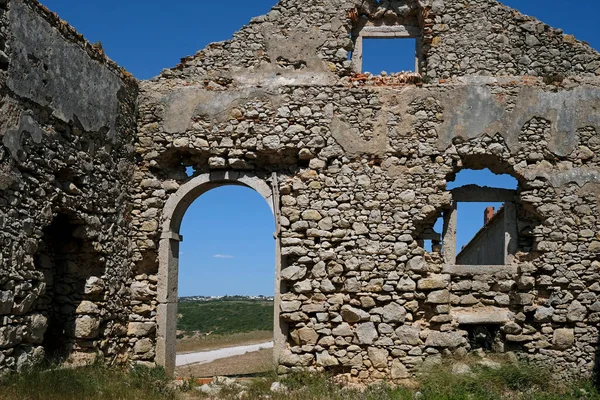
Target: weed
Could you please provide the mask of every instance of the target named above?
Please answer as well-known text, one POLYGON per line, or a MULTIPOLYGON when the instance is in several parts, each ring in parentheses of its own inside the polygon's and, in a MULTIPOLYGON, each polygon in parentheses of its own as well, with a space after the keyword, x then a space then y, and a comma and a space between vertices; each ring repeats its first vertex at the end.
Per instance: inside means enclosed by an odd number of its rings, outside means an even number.
MULTIPOLYGON (((429 400, 600 400, 600 394, 593 383, 587 381, 570 384, 553 380, 548 370, 527 364, 506 364, 493 368, 475 364, 471 366, 471 373, 458 375, 452 374, 450 365, 440 365, 421 373, 417 381, 418 389, 412 390, 383 383, 370 386, 362 390, 336 383, 330 375, 322 373, 294 372, 282 378, 271 372, 248 382, 225 385, 220 389, 217 399, 237 399, 256 400, 260 399, 283 400, 409 400, 415 398, 429 400), (271 385, 277 381, 282 382, 278 391, 271 391, 271 385)), ((52 368, 46 369, 31 369, 19 374, 13 374, 0 381, 0 400, 98 400, 102 399, 127 400, 131 399, 160 400, 215 398, 215 395, 201 393, 193 382, 185 393, 175 393, 171 388, 170 381, 162 369, 152 369, 143 367, 125 368, 111 368, 98 365, 77 369, 52 368)))

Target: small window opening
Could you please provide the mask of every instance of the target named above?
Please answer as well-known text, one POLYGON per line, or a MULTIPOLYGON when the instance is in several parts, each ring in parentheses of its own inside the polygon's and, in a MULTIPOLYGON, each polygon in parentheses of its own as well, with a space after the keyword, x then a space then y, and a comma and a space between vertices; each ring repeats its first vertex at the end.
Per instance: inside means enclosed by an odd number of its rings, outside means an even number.
POLYGON ((191 166, 187 166, 185 170, 187 177, 192 177, 194 174, 194 168, 191 166))
POLYGON ((500 352, 502 351, 501 335, 499 335, 500 325, 461 325, 460 328, 467 331, 469 343, 471 347, 471 351, 481 349, 485 351, 500 352))
POLYGON ((389 73, 408 72, 416 72, 416 54, 417 42, 416 38, 365 38, 363 41, 363 63, 362 70, 376 75, 380 74, 384 75, 389 73))
POLYGON ((436 221, 432 228, 427 228, 420 234, 420 238, 423 242, 423 247, 427 252, 434 253, 442 253, 442 237, 441 233, 443 230, 443 218, 439 217, 436 221))

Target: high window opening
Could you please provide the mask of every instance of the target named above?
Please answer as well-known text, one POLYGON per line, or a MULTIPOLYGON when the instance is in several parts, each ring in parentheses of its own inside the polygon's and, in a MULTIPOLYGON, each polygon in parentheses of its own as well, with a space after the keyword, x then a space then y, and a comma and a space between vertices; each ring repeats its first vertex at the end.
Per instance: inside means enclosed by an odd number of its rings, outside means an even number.
POLYGON ((452 193, 453 197, 454 209, 446 213, 444 224, 444 251, 453 253, 449 258, 447 253, 445 258, 458 265, 504 265, 509 263, 511 257, 516 251, 518 245, 517 216, 517 180, 509 175, 497 175, 487 169, 483 170, 463 170, 458 173, 455 180, 448 183, 448 188, 452 193))
POLYGON ((417 57, 416 52, 417 46, 417 42, 416 38, 365 38, 363 41, 363 50, 362 71, 371 73, 377 75, 383 72, 389 73, 404 72, 417 72, 417 57))
POLYGON ((273 213, 264 198, 258 192, 245 186, 225 185, 207 191, 199 196, 186 211, 179 231, 184 240, 180 243, 178 284, 177 329, 176 339, 178 375, 200 377, 252 374, 272 370, 273 366, 272 346, 274 322, 274 299, 276 264, 275 257, 276 252, 274 236, 275 228, 273 213), (227 353, 232 357, 215 357, 209 352, 228 347, 227 353))
POLYGON ((355 73, 370 72, 378 75, 383 71, 388 73, 411 72, 420 72, 421 34, 421 29, 417 26, 396 24, 398 25, 371 25, 357 26, 353 32, 354 49, 351 56, 352 66, 355 73))

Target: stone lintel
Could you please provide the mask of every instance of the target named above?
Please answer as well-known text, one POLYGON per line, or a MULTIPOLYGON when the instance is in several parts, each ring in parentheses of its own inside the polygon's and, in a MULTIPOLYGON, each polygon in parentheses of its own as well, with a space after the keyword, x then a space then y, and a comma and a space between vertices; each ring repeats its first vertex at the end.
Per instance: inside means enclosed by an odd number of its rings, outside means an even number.
POLYGON ((367 38, 412 38, 416 37, 421 36, 421 30, 418 26, 402 25, 385 25, 381 26, 367 26, 363 27, 360 31, 360 36, 367 38))
POLYGON ((487 187, 483 187, 476 185, 467 185, 451 190, 452 196, 454 201, 459 202, 512 202, 516 201, 517 194, 516 190, 496 188, 487 187))
POLYGON ((466 325, 485 324, 504 324, 513 320, 514 318, 514 313, 506 309, 494 307, 478 307, 476 308, 453 308, 450 313, 454 320, 460 324, 466 325))
POLYGON ((443 272, 456 276, 477 275, 515 275, 518 271, 518 265, 466 265, 446 264, 443 268, 443 272))

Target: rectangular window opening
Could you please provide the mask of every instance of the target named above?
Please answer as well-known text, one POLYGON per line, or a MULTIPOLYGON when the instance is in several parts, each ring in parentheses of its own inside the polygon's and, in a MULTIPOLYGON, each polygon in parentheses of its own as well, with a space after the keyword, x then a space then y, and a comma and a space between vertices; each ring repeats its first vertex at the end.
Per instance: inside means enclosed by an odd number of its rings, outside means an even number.
POLYGON ((378 75, 382 73, 417 72, 417 39, 413 37, 399 38, 370 38, 366 37, 363 39, 362 60, 362 71, 378 75))
POLYGON ((506 229, 507 217, 503 203, 480 202, 471 202, 467 203, 459 202, 457 209, 456 240, 456 249, 457 253, 456 260, 456 265, 504 265, 506 258, 506 229))

